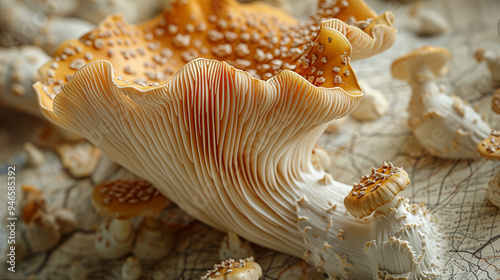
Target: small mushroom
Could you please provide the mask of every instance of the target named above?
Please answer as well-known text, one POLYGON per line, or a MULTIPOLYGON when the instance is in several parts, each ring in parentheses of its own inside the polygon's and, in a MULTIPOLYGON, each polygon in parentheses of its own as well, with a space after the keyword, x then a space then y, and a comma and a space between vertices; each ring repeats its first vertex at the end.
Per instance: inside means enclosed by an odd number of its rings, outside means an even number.
POLYGON ((41 151, 37 148, 31 143, 30 142, 26 142, 23 146, 27 156, 27 164, 32 167, 37 167, 43 164, 45 160, 45 157, 42 151, 41 151))
POLYGON ((37 69, 51 59, 41 48, 34 46, 24 46, 22 47, 0 48, 0 103, 6 105, 19 111, 27 113, 37 117, 42 117, 37 104, 36 94, 33 89, 32 85, 38 78, 37 69))
POLYGON ((47 53, 52 54, 61 43, 67 40, 81 36, 96 26, 82 19, 70 17, 66 17, 50 16, 39 10, 38 11, 36 6, 26 5, 22 1, 10 0, 4 0, 0 2, 0 30, 9 34, 13 34, 16 36, 5 36, 2 45, 10 47, 13 43, 17 45, 25 44, 38 46, 45 50, 47 53))
POLYGON ((499 51, 495 51, 482 49, 477 49, 474 55, 475 59, 479 62, 485 61, 489 69, 493 83, 498 84, 500 83, 500 53, 499 51))
POLYGON ((474 109, 457 96, 450 96, 442 92, 436 80, 448 72, 447 62, 451 55, 446 49, 435 47, 426 46, 410 52, 394 61, 391 69, 393 77, 407 81, 411 85, 412 92, 409 110, 409 126, 419 143, 431 154, 438 157, 463 159, 476 157, 475 147, 478 142, 487 137, 491 128, 474 109))
POLYGON ((219 264, 214 265, 213 270, 208 270, 205 275, 201 276, 200 280, 258 280, 262 275, 262 269, 258 263, 254 262, 253 257, 248 257, 248 258, 236 260, 230 259, 223 261, 219 264))
POLYGON ((424 36, 432 36, 442 34, 446 32, 450 29, 449 23, 442 14, 433 9, 427 9, 423 8, 425 2, 419 1, 414 3, 410 10, 408 20, 409 28, 419 35, 424 36))
POLYGON ((350 115, 354 118, 359 121, 373 121, 379 118, 384 115, 388 112, 389 104, 384 94, 377 90, 376 90, 369 86, 369 84, 362 80, 360 80, 359 83, 364 95, 357 109, 353 111, 350 115))
POLYGON ((219 258, 223 260, 230 259, 243 259, 249 256, 253 256, 256 255, 248 241, 244 241, 239 238, 237 234, 232 231, 228 231, 228 234, 226 235, 221 243, 219 250, 219 258))
POLYGON ((130 256, 129 258, 128 256, 122 267, 122 279, 125 280, 138 280, 140 277, 142 273, 142 268, 138 259, 134 257, 130 256))
POLYGON ((42 197, 41 191, 32 186, 25 185, 22 188, 24 200, 22 210, 22 218, 26 228, 26 238, 30 247, 33 252, 39 252, 46 251, 54 247, 61 240, 61 234, 60 227, 54 216, 49 214, 46 208, 45 201, 42 197))
POLYGON ((427 212, 424 205, 411 205, 408 200, 397 195, 404 190, 410 182, 407 172, 391 163, 385 163, 378 169, 372 168, 371 174, 362 177, 361 181, 355 184, 349 195, 345 198, 344 203, 348 212, 355 217, 361 219, 370 216, 373 212, 373 239, 364 243, 365 252, 370 255, 377 265, 377 271, 378 279, 413 279, 412 275, 432 275, 439 272, 442 260, 439 252, 443 252, 446 246, 443 234, 435 230, 437 226, 435 220, 426 219, 427 212))
POLYGON ((158 260, 166 256, 172 250, 174 237, 171 231, 167 228, 166 224, 159 219, 151 216, 145 216, 139 225, 133 251, 133 254, 140 259, 153 260, 158 260))
POLYGON ((104 182, 94 187, 92 194, 92 203, 99 214, 105 217, 112 218, 99 226, 95 242, 96 248, 103 257, 110 258, 118 258, 132 251, 132 249, 135 233, 130 218, 134 217, 149 216, 156 216, 166 207, 171 203, 153 187, 148 181, 142 180, 126 180, 118 179, 112 181, 104 182))
MULTIPOLYGON (((477 150, 480 156, 489 160, 500 160, 500 131, 492 130, 489 137, 480 142, 477 146, 477 150)), ((487 190, 487 196, 491 203, 496 206, 500 208, 500 186, 499 184, 500 172, 496 174, 496 175, 492 181, 490 181, 487 190)))
POLYGON ((55 149, 61 160, 62 164, 69 172, 73 177, 78 178, 82 178, 90 176, 94 171, 100 159, 102 153, 99 149, 87 141, 79 141, 74 143, 70 143, 66 142, 55 145, 55 149))

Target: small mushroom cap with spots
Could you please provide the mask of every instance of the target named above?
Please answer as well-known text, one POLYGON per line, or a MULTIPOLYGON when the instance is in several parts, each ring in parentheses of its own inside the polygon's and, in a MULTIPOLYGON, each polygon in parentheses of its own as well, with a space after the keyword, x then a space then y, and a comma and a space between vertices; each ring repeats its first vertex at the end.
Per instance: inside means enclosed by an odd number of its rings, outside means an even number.
POLYGON ((477 146, 477 150, 480 156, 489 160, 500 160, 500 131, 494 130, 492 130, 489 137, 480 142, 477 146))
POLYGON ((351 191, 344 201, 345 206, 349 213, 355 217, 360 219, 368 216, 381 206, 392 201, 396 197, 399 192, 403 191, 410 182, 407 172, 401 168, 393 166, 392 163, 385 163, 378 169, 373 168, 370 175, 363 176, 361 181, 355 184, 351 191))
POLYGON ((232 259, 225 260, 218 264, 214 265, 212 270, 206 271, 208 272, 199 279, 201 280, 209 280, 207 279, 216 280, 258 280, 262 275, 262 269, 259 264, 253 261, 253 257, 248 257, 250 258, 236 260, 232 259))
POLYGON ((448 73, 449 69, 446 64, 451 57, 451 55, 448 50, 444 48, 429 46, 424 46, 424 47, 414 50, 399 58, 394 61, 391 68, 391 71, 394 78, 403 80, 428 79, 433 79, 438 78, 448 73), (422 68, 425 68, 430 71, 421 72, 422 68))
POLYGON ((148 216, 157 216, 162 210, 170 205, 170 201, 156 190, 149 181, 141 180, 126 180, 118 179, 116 180, 104 182, 94 187, 92 194, 92 203, 99 214, 106 217, 118 219, 129 219, 133 217, 148 216))

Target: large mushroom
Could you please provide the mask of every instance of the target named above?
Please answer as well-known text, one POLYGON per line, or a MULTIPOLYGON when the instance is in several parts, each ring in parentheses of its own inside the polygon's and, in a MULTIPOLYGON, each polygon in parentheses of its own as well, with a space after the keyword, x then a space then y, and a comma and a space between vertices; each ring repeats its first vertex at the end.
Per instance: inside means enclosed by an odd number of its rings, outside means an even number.
MULTIPOLYGON (((365 251, 365 243, 371 241, 374 218, 359 220, 347 213, 342 201, 352 188, 334 180, 324 170, 313 167, 312 152, 316 142, 330 121, 345 116, 356 108, 362 96, 356 77, 350 66, 351 44, 342 33, 333 28, 339 20, 324 21, 316 34, 298 37, 286 17, 262 13, 261 4, 251 5, 245 10, 232 1, 178 2, 173 5, 175 14, 167 12, 161 17, 139 27, 130 26, 114 16, 79 41, 72 42, 74 46, 82 46, 82 55, 68 58, 55 73, 55 77, 66 75, 69 63, 90 53, 95 61, 84 66, 63 86, 49 85, 45 78, 35 85, 42 110, 47 118, 64 128, 79 132, 104 151, 113 160, 151 182, 166 196, 195 218, 224 232, 232 231, 251 242, 298 257, 303 257, 331 277, 373 279, 377 274, 377 263, 372 255, 365 251), (146 79, 146 72, 154 69, 179 71, 172 77, 166 75, 156 79, 146 79), (281 44, 289 50, 296 39, 298 52, 277 52, 274 46, 281 44), (121 41, 123 45, 128 38, 130 45, 126 48, 110 48, 107 43, 121 41), (211 59, 193 59, 192 50, 211 59), (228 61, 245 72, 215 59, 228 61), (138 85, 128 84, 138 78, 142 78, 138 85), (182 23, 187 18, 193 19, 189 25, 182 23), (272 24, 278 30, 268 30, 272 24), (54 88, 59 92, 53 99, 54 88), (98 37, 101 32, 109 37, 98 37), (168 36, 173 39, 157 40, 168 36), (214 41, 205 42, 204 37, 214 41), (323 254, 330 256, 326 261, 323 254)), ((424 262, 412 276, 418 278, 437 270, 424 262)), ((429 223, 432 217, 419 212, 416 216, 429 223)), ((416 229, 420 234, 431 240, 438 237, 416 229)))
POLYGON ((153 219, 147 219, 141 223, 139 235, 134 248, 135 232, 132 223, 130 219, 134 217, 152 217, 156 216, 165 208, 170 204, 169 200, 155 190, 149 182, 144 180, 126 180, 119 179, 111 181, 104 182, 94 187, 92 194, 92 202, 97 212, 104 217, 112 218, 99 226, 95 241, 96 248, 103 257, 110 258, 118 258, 130 252, 138 253, 140 257, 155 259, 165 256, 170 250, 172 246, 172 240, 165 240, 169 235, 160 236, 165 232, 162 228, 160 222, 153 219))
POLYGON ((412 93, 409 108, 409 126, 419 143, 432 155, 445 158, 473 158, 477 156, 475 149, 477 143, 487 137, 491 128, 474 109, 457 96, 450 96, 443 92, 436 80, 448 72, 447 62, 451 55, 445 48, 426 46, 410 52, 394 61, 391 69, 393 77, 399 79, 407 81, 411 87, 412 93))

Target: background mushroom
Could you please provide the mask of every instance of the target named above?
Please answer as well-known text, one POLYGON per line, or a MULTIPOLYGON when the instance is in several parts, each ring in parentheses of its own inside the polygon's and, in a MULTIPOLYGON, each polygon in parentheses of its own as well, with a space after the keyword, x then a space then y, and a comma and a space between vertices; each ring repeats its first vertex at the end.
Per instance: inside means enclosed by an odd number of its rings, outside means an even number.
POLYGON ((55 246, 61 240, 61 233, 59 225, 54 216, 49 214, 46 208, 45 201, 42 196, 41 191, 31 186, 26 185, 22 187, 23 195, 22 218, 26 228, 26 238, 32 252, 39 252, 48 250, 55 246))
MULTIPOLYGON (((142 180, 124 180, 118 179, 111 181, 102 183, 94 187, 92 194, 92 203, 99 214, 112 219, 100 225, 97 233, 95 242, 96 248, 103 257, 110 258, 118 258, 132 251, 134 241, 135 233, 133 226, 130 220, 132 217, 155 216, 171 203, 156 190, 152 186, 148 181, 142 180)), ((155 252, 150 243, 156 240, 144 239, 148 237, 144 227, 151 224, 149 223, 140 228, 144 229, 139 240, 140 247, 134 250, 143 256, 147 256, 155 252)), ((168 242, 157 243, 158 249, 164 249, 168 252, 171 246, 168 242)), ((151 230, 157 229, 155 224, 151 230)))
POLYGON ((360 79, 359 84, 363 92, 364 96, 360 104, 357 109, 353 111, 350 115, 354 118, 359 121, 373 121, 377 119, 386 114, 389 108, 389 104, 386 97, 379 91, 372 88, 367 83, 360 79))
POLYGON ((23 1, 9 0, 0 1, 0 30, 4 36, 0 36, 0 45, 7 47, 16 46, 22 44, 35 45, 44 49, 47 53, 52 54, 61 43, 69 39, 78 38, 95 27, 94 25, 82 19, 70 17, 49 16, 35 5, 25 5, 23 1))
POLYGON ((445 49, 436 47, 426 46, 410 52, 394 61, 391 69, 393 77, 399 79, 407 81, 411 87, 412 93, 409 109, 410 114, 408 124, 419 143, 432 155, 444 158, 473 158, 477 156, 475 149, 476 144, 489 135, 490 127, 474 109, 457 96, 449 96, 443 92, 438 85, 436 79, 444 75, 448 72, 447 62, 450 57, 449 52, 445 49))
POLYGON ((498 84, 500 84, 500 52, 491 50, 479 49, 477 49, 474 54, 475 59, 479 62, 485 61, 489 69, 493 83, 498 84))
POLYGON ((158 260, 166 256, 171 250, 173 246, 174 237, 172 233, 168 228, 167 225, 158 218, 150 216, 145 216, 139 225, 136 239, 134 245, 133 254, 140 259, 153 260, 158 260))
POLYGON ((37 47, 31 46, 26 46, 17 48, 0 48, 0 105, 9 106, 17 109, 32 115, 40 117, 41 115, 33 90, 32 85, 38 78, 37 69, 51 59, 44 51, 37 47))
POLYGON ((53 149, 57 152, 61 160, 63 167, 67 169, 72 176, 76 178, 82 178, 90 176, 94 171, 98 163, 101 156, 101 151, 90 143, 86 141, 80 141, 71 143, 67 141, 53 145, 53 149))
POLYGON ((449 24, 445 17, 437 11, 433 9, 424 7, 425 3, 424 1, 416 1, 412 6, 409 13, 409 21, 407 22, 408 28, 417 34, 421 36, 430 36, 439 35, 447 32, 450 28, 449 24))
MULTIPOLYGON (((480 142, 477 146, 477 150, 480 156, 489 160, 500 160, 500 131, 492 130, 489 137, 480 142)), ((487 190, 487 196, 490 202, 495 206, 500 207, 500 173, 497 173, 493 180, 489 183, 487 190)))

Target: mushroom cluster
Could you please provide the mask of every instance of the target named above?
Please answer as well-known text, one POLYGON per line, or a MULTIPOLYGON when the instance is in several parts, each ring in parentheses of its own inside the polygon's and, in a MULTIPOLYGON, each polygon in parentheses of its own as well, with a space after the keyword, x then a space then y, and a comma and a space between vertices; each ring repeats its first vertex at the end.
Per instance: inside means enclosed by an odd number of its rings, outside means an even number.
POLYGON ((170 201, 158 192, 148 181, 142 180, 126 180, 118 179, 116 180, 104 182, 94 187, 92 194, 92 203, 99 214, 112 219, 100 224, 97 232, 95 243, 96 248, 102 257, 111 258, 118 258, 132 252, 137 258, 156 260, 161 259, 169 253, 173 244, 173 238, 172 234, 161 220, 156 217, 162 210, 170 205, 170 201), (130 219, 134 217, 144 217, 139 225, 137 235, 130 219))
POLYGON ((448 72, 447 62, 451 55, 446 49, 437 47, 426 46, 414 50, 394 61, 391 69, 393 77, 406 81, 410 84, 412 92, 409 108, 409 119, 408 124, 419 143, 431 154, 438 157, 463 159, 477 157, 476 148, 477 143, 488 136, 491 128, 473 108, 457 96, 450 96, 445 93, 436 80, 448 72))

